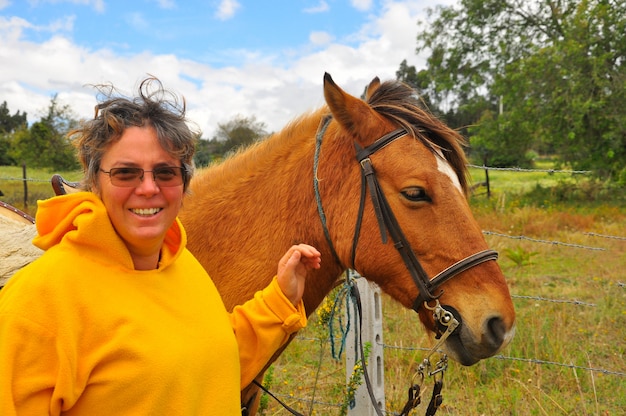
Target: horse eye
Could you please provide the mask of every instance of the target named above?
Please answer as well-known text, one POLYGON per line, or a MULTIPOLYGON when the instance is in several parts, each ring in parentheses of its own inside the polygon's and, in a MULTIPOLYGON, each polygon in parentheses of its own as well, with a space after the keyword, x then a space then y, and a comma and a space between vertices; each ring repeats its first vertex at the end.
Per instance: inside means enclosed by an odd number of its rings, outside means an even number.
POLYGON ((420 187, 414 187, 405 189, 400 193, 408 200, 414 202, 432 202, 431 198, 427 194, 425 189, 420 187))

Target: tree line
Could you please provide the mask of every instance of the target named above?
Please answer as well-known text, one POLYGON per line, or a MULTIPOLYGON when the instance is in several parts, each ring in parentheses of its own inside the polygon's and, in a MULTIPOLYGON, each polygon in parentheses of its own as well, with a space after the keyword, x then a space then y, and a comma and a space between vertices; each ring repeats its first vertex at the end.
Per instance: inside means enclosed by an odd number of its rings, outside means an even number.
POLYGON ((626 47, 626 2, 619 0, 462 0, 458 4, 430 9, 427 22, 420 22, 416 52, 424 52, 428 55, 425 69, 419 70, 402 62, 396 76, 413 85, 431 110, 445 119, 450 126, 461 129, 470 140, 470 153, 475 161, 494 166, 531 167, 536 154, 550 154, 556 156, 557 164, 579 170, 592 170, 598 177, 626 184, 626 47))
MULTIPOLYGON (((69 171, 79 169, 80 165, 75 156, 74 149, 67 134, 81 123, 69 106, 60 105, 55 94, 51 99, 46 115, 29 126, 26 113, 19 110, 12 115, 5 100, 0 106, 0 165, 15 166, 23 164, 35 168, 46 168, 52 171, 69 171)), ((210 139, 199 138, 194 160, 197 166, 205 166, 228 155, 237 149, 263 139, 268 135, 265 124, 258 121, 255 116, 247 117, 239 115, 224 123, 218 123, 216 134, 210 139)))
MULTIPOLYGON (((626 3, 619 0, 460 0, 458 4, 429 9, 427 22, 419 22, 416 51, 427 55, 426 67, 419 70, 402 61, 395 76, 412 86, 428 108, 452 127, 460 130, 470 141, 469 154, 473 162, 498 167, 531 167, 538 154, 549 154, 556 158, 557 167, 592 171, 600 178, 626 184, 626 42, 626 3)), ((0 165, 27 163, 31 166, 62 170, 78 169, 71 145, 65 135, 78 122, 69 107, 60 105, 54 95, 44 118, 28 126, 26 113, 11 114, 5 101, 0 107, 0 165)), ((238 148, 267 137, 266 125, 255 118, 240 115, 219 125, 215 137, 199 140, 195 163, 202 167, 238 148)))

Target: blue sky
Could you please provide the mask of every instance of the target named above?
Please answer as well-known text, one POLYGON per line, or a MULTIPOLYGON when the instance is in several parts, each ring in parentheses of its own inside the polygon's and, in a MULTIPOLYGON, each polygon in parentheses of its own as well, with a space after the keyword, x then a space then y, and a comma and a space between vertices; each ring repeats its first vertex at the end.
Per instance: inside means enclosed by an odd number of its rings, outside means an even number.
POLYGON ((429 1, 357 0, 134 0, 0 0, 0 102, 7 101, 10 112, 27 111, 30 122, 38 120, 54 93, 80 117, 91 117, 95 103, 95 93, 87 84, 109 82, 130 93, 147 73, 158 76, 167 86, 187 98, 190 118, 210 137, 218 123, 226 122, 237 115, 252 116, 265 123, 269 131, 279 130, 287 121, 303 112, 323 104, 321 85, 324 72, 329 72, 338 84, 357 96, 373 77, 393 78, 402 59, 418 67, 423 66, 423 58, 415 55, 417 20, 425 20, 425 9, 440 4, 452 4, 454 0, 429 1))

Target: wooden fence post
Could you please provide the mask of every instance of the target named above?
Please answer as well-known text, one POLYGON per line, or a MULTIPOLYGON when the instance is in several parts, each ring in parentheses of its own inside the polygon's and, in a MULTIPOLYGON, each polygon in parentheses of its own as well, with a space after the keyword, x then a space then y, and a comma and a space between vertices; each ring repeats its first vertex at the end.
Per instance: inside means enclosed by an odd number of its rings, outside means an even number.
POLYGON ((487 164, 487 160, 486 156, 483 160, 483 165, 485 172, 485 182, 487 189, 487 196, 489 199, 491 195, 490 188, 490 184, 488 170, 487 164))
POLYGON ((24 201, 24 211, 27 211, 28 205, 28 195, 27 176, 26 165, 25 161, 22 165, 23 177, 24 201))

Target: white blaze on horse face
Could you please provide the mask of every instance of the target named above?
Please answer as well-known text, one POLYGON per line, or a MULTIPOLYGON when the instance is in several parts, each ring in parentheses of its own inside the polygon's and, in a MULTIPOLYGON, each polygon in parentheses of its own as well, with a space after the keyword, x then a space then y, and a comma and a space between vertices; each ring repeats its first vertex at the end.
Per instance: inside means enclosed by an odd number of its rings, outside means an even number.
POLYGON ((438 170, 444 174, 449 177, 453 184, 459 191, 459 192, 463 193, 463 191, 458 177, 453 168, 445 158, 441 150, 442 149, 436 149, 436 157, 438 168, 438 170))

